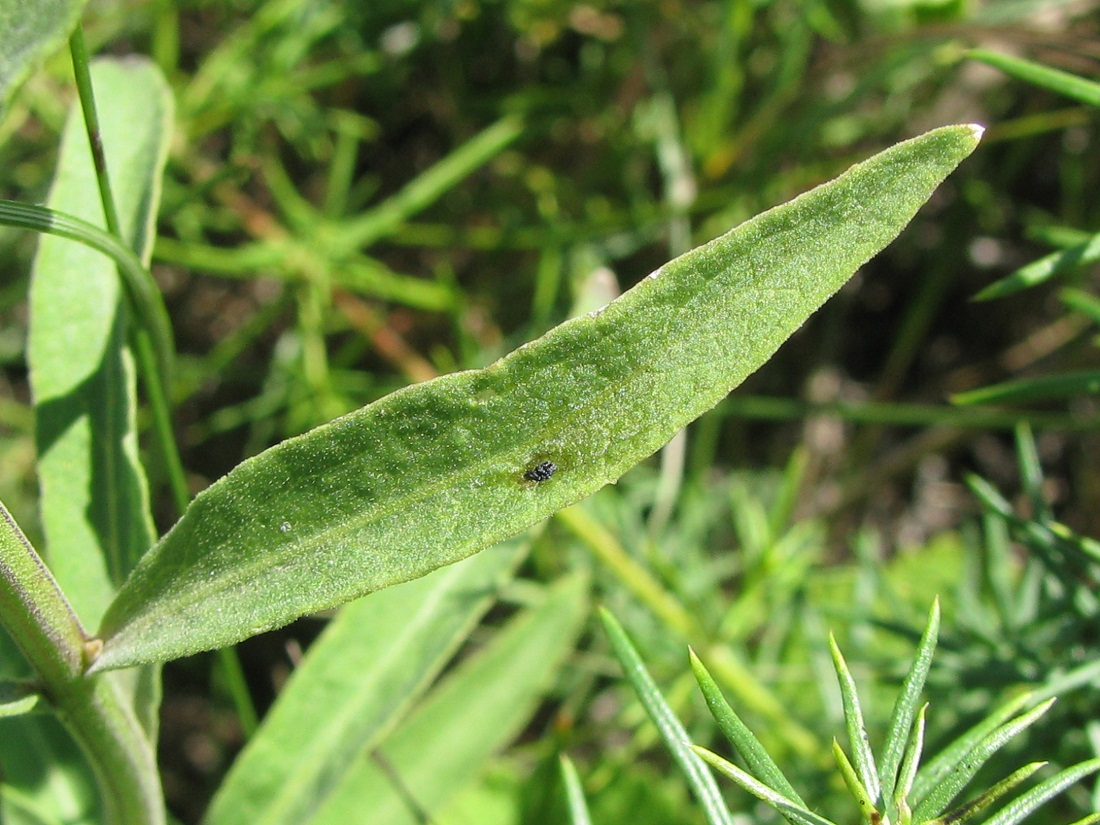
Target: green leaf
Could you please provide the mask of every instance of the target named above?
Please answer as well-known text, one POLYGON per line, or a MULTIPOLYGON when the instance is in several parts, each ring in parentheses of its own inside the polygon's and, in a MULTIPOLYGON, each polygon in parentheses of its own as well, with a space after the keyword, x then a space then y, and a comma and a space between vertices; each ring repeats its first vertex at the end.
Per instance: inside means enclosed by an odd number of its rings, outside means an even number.
POLYGON ((877 802, 880 797, 880 785, 855 683, 832 633, 829 633, 829 643, 841 693, 849 745, 853 753, 857 777, 871 803, 877 802))
POLYGON ((985 301, 1007 296, 1045 282, 1059 273, 1094 263, 1100 259, 1100 235, 1093 235, 1089 240, 1071 247, 1051 253, 1022 267, 1005 277, 987 286, 974 296, 974 301, 985 301))
POLYGON ((931 789, 951 774, 957 766, 974 747, 1033 701, 1031 692, 1019 696, 1003 704, 995 709, 985 718, 966 731, 941 750, 918 770, 910 797, 912 802, 919 802, 927 796, 931 789))
POLYGON ((517 540, 464 562, 345 606, 313 645, 270 711, 261 728, 234 763, 203 820, 206 825, 248 822, 257 825, 295 824, 307 821, 353 768, 356 755, 372 748, 398 723, 473 628, 527 549, 527 541, 517 540))
POLYGON ((29 2, 18 0, 4 0, 0 5, 0 63, 0 118, 5 112, 7 104, 15 90, 46 57, 64 44, 79 21, 85 0, 36 0, 29 2))
POLYGON ((1010 381, 956 394, 951 397, 952 403, 963 405, 996 404, 1019 404, 1060 399, 1083 395, 1100 395, 1100 371, 1090 370, 1071 373, 1010 381))
POLYGON ((1006 806, 995 815, 986 821, 985 825, 1016 825, 1021 822, 1037 808, 1080 780, 1100 770, 1100 758, 1095 758, 1062 771, 1046 780, 1006 806))
POLYGON ((1047 711, 1053 703, 1051 699, 999 727, 968 750, 960 754, 950 770, 927 794, 913 810, 913 821, 920 822, 938 816, 994 753, 1006 745, 1011 739, 1031 725, 1047 711))
MULTIPOLYGON (((145 479, 137 455, 133 364, 126 344, 126 325, 121 283, 114 263, 94 250, 62 238, 46 236, 40 240, 32 277, 29 358, 35 407, 42 520, 51 568, 84 623, 93 628, 137 559, 155 540, 145 479)), ((134 59, 97 61, 92 68, 105 148, 125 241, 147 263, 172 117, 171 97, 162 75, 150 61, 134 59)), ((102 227, 102 207, 79 107, 66 125, 58 167, 48 205, 102 227)))
POLYGON ((613 650, 634 690, 702 807, 708 823, 712 825, 731 825, 732 819, 713 777, 697 753, 693 751, 688 734, 661 694, 625 631, 609 611, 601 608, 600 617, 613 650))
POLYGON ((905 749, 895 785, 893 791, 893 801, 899 815, 899 822, 906 825, 911 821, 911 811, 908 800, 916 775, 923 749, 925 731, 927 704, 924 704, 918 711, 909 741, 905 749))
POLYGON ((894 799, 894 789, 903 755, 911 739, 910 732, 937 643, 940 620, 939 600, 936 598, 930 611, 928 621, 900 693, 895 702, 888 731, 882 747, 882 757, 879 775, 882 791, 882 800, 887 801, 894 799))
POLYGON ((788 821, 802 825, 835 825, 831 821, 813 812, 804 806, 786 798, 728 761, 708 750, 698 746, 693 746, 693 750, 706 762, 750 793, 768 804, 783 815, 788 821))
POLYGON ((1100 107, 1100 84, 1085 79, 1041 64, 1004 54, 982 49, 975 49, 967 53, 970 58, 978 60, 1001 70, 1013 77, 1095 107, 1100 107))
POLYGON ((570 820, 570 825, 592 825, 591 819, 588 809, 583 787, 574 764, 566 754, 560 754, 560 763, 562 778, 565 786, 570 820))
POLYGON ((722 398, 759 365, 867 259, 894 238, 943 178, 977 145, 979 127, 954 125, 899 144, 782 207, 771 210, 659 269, 602 311, 566 323, 484 370, 453 374, 399 392, 249 460, 197 497, 180 522, 142 561, 105 616, 100 633, 106 644, 95 670, 166 659, 229 643, 459 560, 520 531, 615 480, 722 398), (555 476, 539 483, 524 479, 525 471, 546 460, 556 466, 555 476))
POLYGON ((1086 316, 1095 324, 1100 325, 1100 298, 1091 294, 1075 288, 1065 288, 1059 293, 1059 297, 1066 306, 1086 316))
POLYGON ((1052 521, 1054 517, 1051 507, 1046 498, 1046 493, 1038 449, 1030 426, 1024 421, 1017 425, 1015 432, 1017 459, 1021 480, 1021 485, 1027 496, 1031 508, 1030 517, 1033 520, 1046 523, 1052 521))
POLYGON ((938 825, 961 825, 988 808, 1044 766, 1047 762, 1033 762, 1015 771, 1010 775, 976 797, 950 812, 929 821, 938 825))
POLYGON ((869 823, 881 821, 881 815, 864 784, 844 752, 838 741, 834 738, 832 745, 834 757, 846 786, 857 805, 862 822, 869 823))
POLYGON ((708 707, 722 732, 748 766, 752 775, 783 796, 805 807, 804 802, 759 740, 744 723, 728 703, 713 678, 693 651, 689 651, 691 665, 708 707))
POLYGON ((388 825, 415 825, 427 821, 480 775, 491 756, 520 733, 564 659, 571 652, 588 610, 588 583, 579 576, 562 579, 546 591, 544 601, 514 617, 486 647, 457 666, 397 730, 374 751, 361 753, 336 791, 316 815, 308 820, 309 825, 345 825, 351 822, 376 822, 388 825))

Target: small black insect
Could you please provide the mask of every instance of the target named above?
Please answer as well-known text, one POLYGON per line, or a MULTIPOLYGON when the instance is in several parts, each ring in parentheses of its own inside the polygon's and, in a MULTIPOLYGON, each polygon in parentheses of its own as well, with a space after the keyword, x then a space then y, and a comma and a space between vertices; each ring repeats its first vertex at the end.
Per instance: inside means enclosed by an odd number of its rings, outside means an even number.
POLYGON ((558 469, 555 463, 547 460, 541 462, 524 472, 523 478, 531 482, 540 483, 551 478, 558 469))

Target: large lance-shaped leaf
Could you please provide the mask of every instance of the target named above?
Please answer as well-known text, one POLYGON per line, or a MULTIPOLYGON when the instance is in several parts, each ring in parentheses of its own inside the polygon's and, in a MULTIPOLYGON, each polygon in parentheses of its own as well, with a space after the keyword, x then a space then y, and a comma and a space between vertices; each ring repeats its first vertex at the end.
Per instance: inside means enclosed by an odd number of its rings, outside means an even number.
MULTIPOLYGON (((41 237, 31 280, 28 354, 34 402, 42 517, 50 567, 81 620, 90 628, 99 623, 117 588, 156 537, 149 508, 146 482, 137 454, 134 371, 128 347, 122 285, 115 264, 103 254, 67 239, 49 235, 41 237)), ((90 69, 103 131, 101 135, 125 242, 147 264, 171 129, 173 106, 168 86, 156 65, 140 58, 97 60, 90 69)), ((76 106, 66 126, 48 205, 103 227, 103 211, 83 117, 76 106)))
POLYGON ((106 614, 100 633, 106 643, 95 670, 166 659, 229 643, 374 590, 413 578, 490 546, 612 482, 724 396, 769 357, 788 336, 863 263, 895 237, 946 175, 975 148, 981 129, 954 125, 899 144, 795 200, 752 219, 725 235, 667 264, 601 311, 567 322, 486 369, 454 374, 403 390, 246 461, 195 499, 183 518, 140 563, 106 614), (549 478, 531 480, 535 466, 557 468, 549 478))

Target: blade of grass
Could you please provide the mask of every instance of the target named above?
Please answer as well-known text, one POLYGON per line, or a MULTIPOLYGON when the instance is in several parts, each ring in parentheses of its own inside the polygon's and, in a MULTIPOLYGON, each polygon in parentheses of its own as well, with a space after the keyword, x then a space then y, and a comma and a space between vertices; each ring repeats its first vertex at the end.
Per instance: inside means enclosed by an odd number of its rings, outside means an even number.
POLYGON ((1092 264, 1100 259, 1100 235, 1094 235, 1089 240, 1046 255, 1022 267, 1005 277, 984 288, 974 296, 972 300, 983 301, 1004 297, 1043 283, 1063 272, 1092 264))
POLYGON ((837 676, 842 699, 849 745, 853 753, 856 773, 871 802, 876 803, 881 797, 879 781, 855 683, 834 636, 829 633, 829 645, 837 676))
POLYGON ((855 801, 863 822, 868 823, 877 823, 881 821, 881 814, 875 805, 868 792, 838 741, 834 738, 832 744, 833 755, 842 777, 849 792, 855 801))
POLYGON ((1067 398, 1080 395, 1100 395, 1100 371, 1090 370, 1035 378, 1009 381, 952 395, 951 403, 967 406, 981 404, 1021 404, 1067 398))
POLYGON ((1004 724, 963 752, 957 752, 957 758, 940 781, 933 786, 914 809, 913 816, 915 821, 919 822, 939 816, 993 754, 1046 713, 1055 700, 1051 699, 1004 724))
POLYGON ((759 740, 744 723, 728 703, 713 678, 693 650, 689 650, 691 665, 708 707, 724 735, 748 766, 751 774, 782 796, 804 807, 805 803, 759 740))
POLYGON ((612 648, 627 678, 683 774, 701 806, 707 822, 713 825, 732 825, 732 816, 726 807, 713 777, 699 756, 692 749, 687 733, 661 694, 625 631, 610 612, 601 607, 599 614, 612 648))
POLYGON ((913 660, 894 705, 887 734, 882 746, 882 757, 879 775, 883 800, 893 800, 900 762, 911 740, 911 728, 934 654, 937 642, 940 622, 940 607, 938 596, 933 603, 926 626, 919 643, 913 660))
POLYGON ((1013 77, 1031 84, 1057 93, 1094 107, 1100 107, 1100 84, 1035 62, 984 49, 973 49, 966 54, 969 58, 978 60, 1003 71, 1013 77))
POLYGON ((559 511, 556 518, 578 537, 607 568, 642 602, 649 608, 658 619, 685 639, 698 635, 698 628, 694 618, 674 595, 666 589, 648 569, 633 558, 611 532, 581 506, 572 506, 559 511))
POLYGON ((904 753, 897 780, 893 793, 893 802, 899 814, 900 825, 910 825, 912 814, 908 801, 920 762, 923 749, 927 703, 919 709, 909 742, 904 753))
POLYGON ((794 802, 779 794, 744 771, 711 751, 698 746, 693 746, 693 751, 707 763, 749 792, 769 805, 780 813, 793 825, 835 825, 831 821, 794 802))
POLYGON ((877 423, 919 427, 930 426, 949 426, 958 428, 1012 430, 1024 419, 1043 429, 1073 432, 1092 432, 1100 428, 1100 416, 1087 416, 1075 414, 1055 414, 1025 410, 1017 411, 971 407, 960 409, 947 406, 928 406, 873 402, 845 403, 812 403, 786 398, 734 394, 721 404, 716 413, 727 416, 766 420, 794 420, 818 416, 830 416, 844 421, 877 423))
POLYGON ((337 258, 346 256, 395 231, 404 222, 425 208, 454 187, 456 183, 488 162, 522 134, 523 124, 518 118, 506 117, 481 132, 420 175, 387 200, 358 217, 335 226, 324 227, 318 240, 326 244, 329 256, 337 258))
MULTIPOLYGON (((173 362, 170 324, 167 313, 155 282, 138 256, 115 237, 97 226, 74 216, 43 206, 0 200, 0 225, 12 226, 78 242, 109 257, 116 266, 141 324, 149 331, 153 341, 160 380, 167 380, 173 371, 173 362)), ((65 199, 66 207, 73 202, 65 199)))
POLYGON ((1095 758, 1062 771, 1041 783, 1004 808, 986 822, 985 825, 1017 825, 1040 806, 1082 779, 1100 770, 1100 758, 1095 758))
POLYGON ((1031 519, 1044 522, 1052 519, 1053 515, 1043 493, 1043 477, 1037 447, 1030 427, 1022 422, 1016 429, 1015 435, 1018 466, 1023 489, 1027 496, 1031 509, 1031 519))
POLYGON ((932 788, 944 780, 976 745, 1033 701, 1032 693, 1025 693, 998 707, 985 718, 959 736, 919 769, 915 780, 910 798, 911 802, 918 803, 926 797, 932 788))
POLYGON ((1046 762, 1033 762, 1019 769, 976 797, 950 812, 929 821, 938 825, 944 825, 949 822, 953 825, 960 825, 987 809, 1047 764, 1046 762))
POLYGON ((1067 288, 1060 291, 1059 297, 1066 306, 1086 316, 1096 325, 1100 325, 1100 299, 1091 294, 1075 288, 1067 288))
POLYGON ((566 754, 559 755, 562 779, 565 786, 570 820, 570 825, 592 825, 582 784, 572 761, 566 754))

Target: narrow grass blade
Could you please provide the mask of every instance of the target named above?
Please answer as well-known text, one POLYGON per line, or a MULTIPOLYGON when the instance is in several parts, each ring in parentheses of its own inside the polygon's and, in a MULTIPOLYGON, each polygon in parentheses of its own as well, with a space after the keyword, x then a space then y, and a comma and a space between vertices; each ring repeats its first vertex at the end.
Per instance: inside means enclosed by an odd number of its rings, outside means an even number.
POLYGON ((933 603, 926 626, 919 643, 912 663, 903 683, 901 691, 895 702, 885 740, 882 746, 882 757, 879 775, 883 800, 892 800, 899 767, 907 747, 912 740, 911 729, 936 647, 940 622, 940 609, 938 597, 933 603))
POLYGON ((1031 509, 1030 518, 1036 521, 1046 522, 1054 518, 1043 492, 1043 476, 1037 448, 1031 429, 1026 423, 1021 422, 1017 427, 1015 433, 1017 460, 1022 486, 1027 496, 1031 509))
POLYGON ((758 739, 743 722, 726 700, 714 679, 693 651, 689 651, 691 665, 710 712, 718 724, 719 728, 747 765, 752 775, 779 794, 805 808, 805 803, 758 739))
POLYGON ((379 238, 396 230, 400 224, 454 188, 455 184, 496 156, 522 133, 522 121, 513 117, 507 117, 487 128, 419 176, 386 201, 357 218, 326 233, 323 240, 332 246, 328 254, 336 257, 344 256, 369 245, 379 238))
POLYGON ((834 825, 831 821, 813 812, 801 804, 796 803, 779 794, 744 771, 721 757, 702 747, 694 746, 693 751, 707 763, 747 791, 771 806, 794 825, 834 825))
POLYGON ((404 390, 251 459, 198 496, 173 530, 144 558, 100 626, 105 645, 96 670, 170 658, 230 643, 312 612, 420 575, 493 545, 612 482, 724 396, 759 365, 868 258, 895 236, 938 184, 977 145, 979 127, 959 126, 942 128, 889 149, 784 206, 772 210, 666 265, 598 313, 571 320, 484 370, 453 374, 404 390), (553 476, 536 483, 525 475, 544 461, 556 467, 553 476))
POLYGON ((1041 783, 1004 808, 986 822, 985 825, 1017 825, 1039 807, 1085 777, 1100 771, 1100 757, 1086 761, 1062 771, 1041 783))
POLYGON ((792 515, 799 500, 799 496, 810 460, 810 452, 801 446, 793 452, 783 474, 781 482, 768 516, 768 524, 771 535, 777 538, 782 535, 790 525, 792 515))
POLYGON ((0 32, 4 33, 0 40, 0 119, 5 114, 8 102, 15 90, 46 57, 65 43, 80 18, 86 0, 36 0, 36 2, 0 2, 0 32))
POLYGON ((967 53, 970 58, 978 60, 1003 71, 1013 77, 1039 87, 1049 90, 1094 107, 1100 107, 1100 84, 1060 70, 1054 69, 1044 65, 1005 54, 982 49, 975 49, 967 53))
POLYGON ((984 301, 1004 297, 1046 282, 1058 274, 1100 261, 1100 235, 1096 235, 1084 242, 1046 255, 1022 267, 1005 277, 987 286, 974 296, 974 301, 984 301))
POLYGON ((1095 563, 1100 562, 1100 542, 1078 534, 1065 525, 1055 521, 1042 522, 1017 516, 1009 503, 993 486, 980 477, 971 476, 966 479, 967 486, 986 509, 1000 518, 1014 529, 1027 542, 1029 547, 1053 573, 1064 579, 1070 578, 1095 563))
POLYGON ((563 753, 560 757, 561 774, 566 791, 567 802, 570 818, 570 825, 592 825, 583 787, 573 762, 563 753))
POLYGON ((893 801, 895 806, 902 815, 901 822, 905 825, 911 817, 908 801, 920 762, 923 750, 927 704, 924 704, 918 712, 909 742, 906 748, 893 792, 893 801))
POLYGON ((146 267, 148 260, 147 244, 144 252, 145 262, 113 235, 92 223, 48 207, 0 199, 0 225, 21 228, 78 242, 105 255, 113 261, 138 316, 137 323, 142 324, 149 334, 154 350, 160 380, 167 386, 172 375, 174 355, 170 322, 156 283, 146 267))
POLYGON ((834 739, 832 745, 833 755, 845 784, 857 805, 862 821, 866 823, 878 822, 881 818, 881 814, 875 804, 857 773, 838 742, 834 739))
POLYGON ((707 822, 713 825, 732 825, 732 819, 713 777, 699 756, 693 751, 687 734, 680 722, 661 694, 625 631, 608 610, 600 609, 600 617, 614 652, 632 686, 703 809, 707 822))
MULTIPOLYGON (((137 454, 133 365, 126 344, 126 323, 119 278, 114 262, 89 248, 52 235, 41 238, 32 276, 28 351, 35 408, 42 519, 51 567, 82 621, 93 628, 137 559, 155 540, 144 475, 137 454)), ((147 259, 170 131, 172 106, 167 86, 155 65, 135 58, 124 61, 97 61, 91 69, 102 119, 104 148, 111 168, 123 231, 139 258, 147 259)), ((91 223, 102 223, 102 208, 84 128, 78 112, 67 123, 49 205, 91 223)))
MULTIPOLYGON (((1079 289, 1067 288, 1060 291, 1059 297, 1066 306, 1084 315, 1100 327, 1100 298, 1079 289)), ((1097 240, 1098 252, 1098 259, 1100 259, 1100 236, 1097 240)))
POLYGON ((1048 763, 1045 762, 1033 762, 1019 769, 987 790, 980 794, 976 798, 965 803, 959 807, 929 822, 937 825, 961 825, 987 809, 1033 775, 1037 771, 1048 763))
POLYGON ((1051 699, 999 727, 964 752, 958 752, 954 765, 947 766, 947 772, 913 810, 914 821, 919 822, 939 816, 993 754, 1046 713, 1055 700, 1051 699))
POLYGON ((1035 402, 1062 399, 1076 396, 1100 394, 1100 371, 1087 370, 1057 375, 1015 380, 955 394, 951 398, 952 403, 965 406, 983 404, 1023 404, 1035 402))
POLYGON ((231 825, 242 821, 258 825, 295 825, 308 820, 352 769, 356 754, 372 748, 398 723, 473 628, 526 550, 527 541, 515 540, 504 546, 423 578, 346 605, 310 649, 261 726, 232 767, 211 804, 204 825, 231 825))
POLYGON ((516 615, 483 648, 455 667, 378 749, 355 760, 346 776, 307 825, 347 825, 358 821, 390 825, 420 825, 436 815, 457 794, 482 774, 492 756, 522 731, 564 660, 572 651, 589 610, 588 583, 581 577, 568 577, 547 588, 543 602, 516 615))
POLYGON ((829 638, 830 649, 838 679, 843 705, 849 745, 853 753, 854 764, 857 775, 872 803, 877 802, 880 798, 880 785, 855 683, 842 654, 831 632, 829 638))

